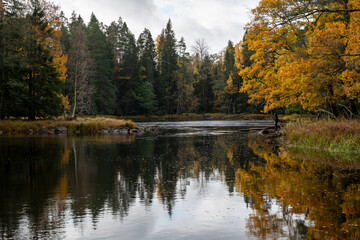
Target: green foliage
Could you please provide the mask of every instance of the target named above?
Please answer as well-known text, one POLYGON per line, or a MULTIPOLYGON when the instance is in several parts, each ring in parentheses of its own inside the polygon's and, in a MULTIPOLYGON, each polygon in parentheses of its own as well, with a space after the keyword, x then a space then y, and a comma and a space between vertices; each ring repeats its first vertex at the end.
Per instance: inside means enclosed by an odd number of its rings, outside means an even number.
POLYGON ((177 97, 178 86, 176 81, 174 81, 174 76, 175 72, 178 68, 178 55, 176 49, 176 42, 175 34, 172 28, 172 24, 170 20, 169 20, 165 28, 162 32, 158 40, 158 60, 159 78, 155 86, 157 97, 159 104, 161 110, 162 108, 162 113, 176 113, 177 109, 175 104, 177 97))
POLYGON ((115 95, 113 82, 110 80, 111 72, 112 72, 111 53, 110 47, 107 41, 105 33, 102 31, 102 27, 97 19, 93 13, 88 26, 88 39, 90 55, 93 60, 94 58, 94 68, 92 82, 95 87, 95 93, 93 97, 93 105, 95 114, 113 114, 114 105, 114 99, 115 95))
POLYGON ((145 82, 140 83, 133 94, 138 104, 141 111, 142 112, 148 115, 148 114, 152 114, 157 111, 157 103, 151 82, 147 81, 143 81, 145 82))
POLYGON ((137 40, 122 18, 106 27, 92 13, 90 22, 86 25, 81 17, 73 12, 69 20, 61 13, 55 13, 47 1, 34 0, 30 1, 2 0, 0 7, 0 119, 26 116, 30 119, 47 118, 71 111, 74 115, 85 114, 128 115, 147 114, 179 114, 192 112, 205 113, 220 111, 228 113, 257 112, 255 107, 247 104, 247 94, 237 92, 243 80, 238 76, 235 55, 236 47, 230 40, 225 52, 218 55, 210 55, 205 47, 200 54, 191 55, 187 52, 184 37, 177 41, 170 19, 154 43, 150 30, 144 29, 137 40), (55 33, 60 46, 60 57, 54 53, 53 45, 49 40, 54 39, 55 33), (67 62, 61 70, 54 62, 56 58, 67 62), (58 19, 54 26, 53 17, 58 19), (231 76, 231 84, 226 84, 231 76))
POLYGON ((291 104, 286 108, 285 113, 287 115, 296 114, 300 114, 304 113, 304 109, 302 108, 300 104, 291 104))

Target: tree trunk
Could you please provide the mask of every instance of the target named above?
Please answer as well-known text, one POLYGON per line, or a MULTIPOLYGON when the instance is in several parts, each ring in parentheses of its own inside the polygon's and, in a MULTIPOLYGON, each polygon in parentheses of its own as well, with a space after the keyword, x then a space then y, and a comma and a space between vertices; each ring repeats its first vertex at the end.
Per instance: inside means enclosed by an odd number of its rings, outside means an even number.
POLYGON ((72 119, 75 119, 75 115, 77 102, 77 76, 75 77, 74 92, 74 104, 72 116, 72 119))

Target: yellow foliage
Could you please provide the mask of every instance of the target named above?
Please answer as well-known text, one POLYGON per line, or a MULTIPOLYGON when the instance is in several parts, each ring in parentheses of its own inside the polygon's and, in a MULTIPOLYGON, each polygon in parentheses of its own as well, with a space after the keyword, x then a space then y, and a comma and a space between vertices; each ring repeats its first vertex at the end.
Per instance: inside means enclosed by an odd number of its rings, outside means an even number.
MULTIPOLYGON (((330 1, 325 7, 337 12, 314 13, 305 18, 296 12, 296 4, 291 0, 262 0, 257 8, 253 10, 253 21, 247 26, 248 33, 245 40, 250 50, 255 52, 251 58, 253 64, 249 67, 241 67, 241 57, 237 58, 238 64, 241 68, 239 74, 243 77, 244 81, 240 91, 248 93, 251 102, 263 101, 265 105, 264 110, 266 112, 278 107, 285 107, 291 104, 300 103, 305 109, 314 110, 325 105, 333 106, 340 103, 346 99, 360 99, 360 11, 350 12, 350 21, 346 21, 346 14, 342 10, 347 7, 349 9, 360 9, 359 1, 352 0, 345 6, 335 1, 330 1), (285 17, 290 15, 293 10, 295 17, 285 17)), ((315 2, 312 7, 318 8, 315 2)))
POLYGON ((70 110, 71 106, 69 102, 68 96, 63 96, 63 94, 58 94, 58 98, 62 99, 61 100, 61 106, 63 109, 64 110, 70 110))

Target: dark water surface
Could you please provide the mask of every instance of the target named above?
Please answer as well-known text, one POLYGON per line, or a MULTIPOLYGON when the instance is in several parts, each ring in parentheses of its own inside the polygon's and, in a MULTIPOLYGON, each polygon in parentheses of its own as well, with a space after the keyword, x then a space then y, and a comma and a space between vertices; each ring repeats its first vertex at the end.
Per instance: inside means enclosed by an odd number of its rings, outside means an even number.
POLYGON ((360 168, 355 161, 349 160, 349 164, 341 164, 331 155, 307 153, 279 148, 264 138, 238 131, 242 128, 272 125, 271 121, 202 121, 198 122, 160 123, 166 130, 163 134, 136 136, 48 137, 0 137, 0 238, 5 239, 200 239, 360 239, 360 168))

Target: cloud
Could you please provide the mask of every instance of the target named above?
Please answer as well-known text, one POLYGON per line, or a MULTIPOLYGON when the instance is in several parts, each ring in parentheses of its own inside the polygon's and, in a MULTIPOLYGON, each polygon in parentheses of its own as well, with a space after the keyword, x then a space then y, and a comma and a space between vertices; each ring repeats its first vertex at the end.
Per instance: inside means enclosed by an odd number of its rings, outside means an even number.
POLYGON ((249 20, 250 10, 256 6, 259 0, 250 1, 246 0, 146 0, 104 0, 100 1, 96 0, 55 0, 55 3, 59 4, 68 17, 74 11, 81 15, 88 22, 91 12, 94 12, 98 19, 106 24, 116 21, 120 17, 127 23, 131 31, 137 36, 142 32, 145 27, 150 29, 154 38, 158 35, 165 26, 170 17, 178 40, 182 35, 185 39, 189 50, 197 38, 204 38, 210 47, 211 52, 218 52, 225 48, 229 39, 236 43, 242 39, 244 32, 244 27, 249 20))

